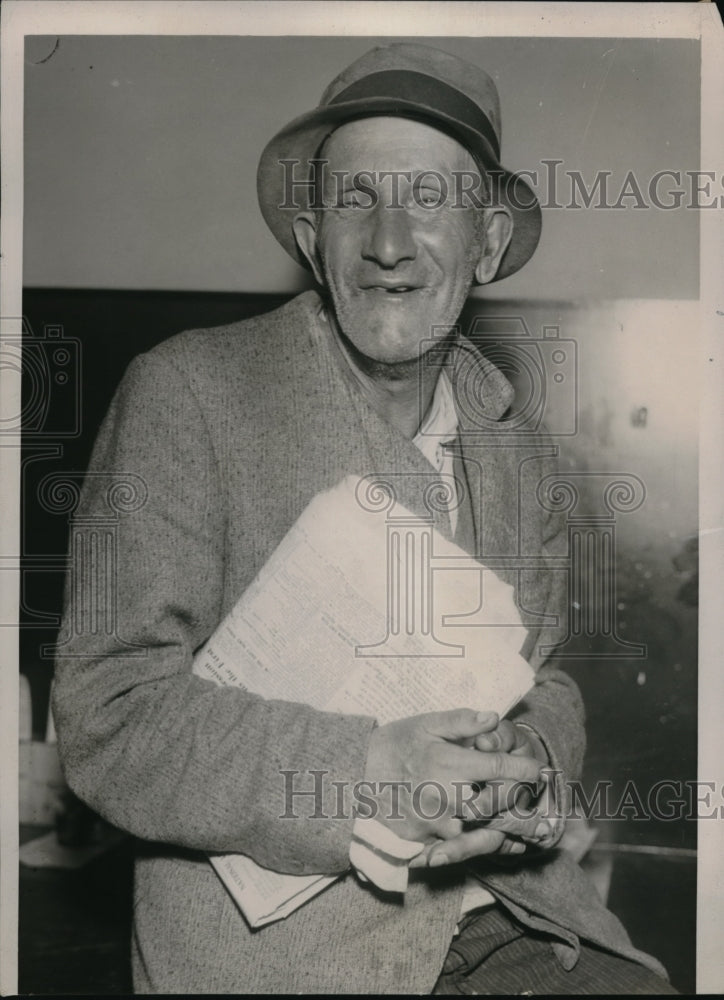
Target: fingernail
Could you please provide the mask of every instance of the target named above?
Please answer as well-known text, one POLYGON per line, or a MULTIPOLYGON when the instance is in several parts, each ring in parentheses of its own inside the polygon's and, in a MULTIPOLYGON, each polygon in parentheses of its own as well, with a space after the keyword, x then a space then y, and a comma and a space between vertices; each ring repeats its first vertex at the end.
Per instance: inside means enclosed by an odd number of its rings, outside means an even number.
POLYGON ((534 836, 538 839, 542 839, 550 835, 551 829, 549 825, 546 821, 542 821, 536 827, 534 836))
POLYGON ((449 863, 448 856, 443 853, 439 852, 433 855, 432 855, 429 861, 429 867, 438 867, 449 863))
POLYGON ((510 853, 517 854, 524 853, 526 849, 524 844, 517 842, 513 842, 510 844, 509 851, 510 853))
POLYGON ((497 716, 497 713, 490 711, 479 711, 476 716, 476 722, 482 722, 487 721, 496 716, 497 716))

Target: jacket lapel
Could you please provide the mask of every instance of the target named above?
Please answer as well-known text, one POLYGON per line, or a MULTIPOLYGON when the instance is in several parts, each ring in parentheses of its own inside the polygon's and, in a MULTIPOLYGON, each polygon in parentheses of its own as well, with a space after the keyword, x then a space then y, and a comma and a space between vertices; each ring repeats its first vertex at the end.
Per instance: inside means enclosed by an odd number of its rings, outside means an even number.
POLYGON ((512 553, 511 523, 515 523, 515 517, 511 518, 510 475, 511 458, 509 444, 499 421, 512 402, 514 391, 507 379, 464 337, 455 346, 456 355, 452 371, 453 392, 459 419, 459 446, 469 490, 476 541, 476 556, 483 562, 491 556, 512 553))

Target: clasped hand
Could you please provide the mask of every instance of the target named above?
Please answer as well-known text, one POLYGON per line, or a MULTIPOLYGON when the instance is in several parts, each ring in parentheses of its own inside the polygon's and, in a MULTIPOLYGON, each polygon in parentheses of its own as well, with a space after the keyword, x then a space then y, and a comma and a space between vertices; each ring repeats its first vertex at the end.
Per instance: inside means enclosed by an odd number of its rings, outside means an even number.
POLYGON ((477 713, 467 708, 408 717, 379 727, 372 732, 365 777, 375 791, 377 810, 375 818, 404 839, 425 842, 425 850, 411 862, 410 867, 435 866, 460 862, 482 854, 514 854, 526 851, 526 842, 545 846, 551 835, 551 827, 530 804, 546 787, 546 757, 541 742, 526 730, 490 712, 477 713))

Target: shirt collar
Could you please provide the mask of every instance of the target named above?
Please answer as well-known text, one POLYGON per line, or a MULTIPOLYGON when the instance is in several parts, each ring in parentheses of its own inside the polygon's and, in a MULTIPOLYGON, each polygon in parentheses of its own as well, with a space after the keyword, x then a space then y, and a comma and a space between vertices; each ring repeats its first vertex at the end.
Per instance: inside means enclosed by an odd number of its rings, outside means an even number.
POLYGON ((440 469, 441 465, 441 453, 444 446, 456 439, 458 432, 458 418, 450 381, 445 371, 441 370, 429 408, 414 438, 413 442, 433 466, 440 469))

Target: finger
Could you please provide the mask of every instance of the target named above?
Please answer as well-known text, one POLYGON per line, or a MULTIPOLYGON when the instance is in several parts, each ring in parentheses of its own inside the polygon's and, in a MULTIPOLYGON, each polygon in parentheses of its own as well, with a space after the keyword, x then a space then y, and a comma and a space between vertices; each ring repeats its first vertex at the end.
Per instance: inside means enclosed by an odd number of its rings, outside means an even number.
POLYGON ((488 819, 501 812, 518 808, 527 808, 531 801, 538 798, 539 790, 539 782, 505 781, 495 781, 486 783, 485 787, 481 789, 477 797, 467 800, 469 810, 463 817, 474 820, 483 820, 488 819))
POLYGON ((501 720, 497 728, 489 732, 483 733, 475 737, 474 742, 474 746, 480 751, 496 751, 509 752, 516 747, 516 730, 513 724, 508 720, 501 720))
POLYGON ((498 725, 499 717, 496 712, 478 712, 465 708, 430 713, 425 716, 425 727, 428 733, 446 740, 456 741, 476 736, 480 733, 493 729, 498 725))
POLYGON ((537 783, 542 765, 535 758, 524 755, 515 755, 503 752, 485 752, 454 747, 450 747, 449 751, 456 751, 446 756, 445 765, 455 768, 455 776, 458 780, 480 782, 532 782, 537 783))
POLYGON ((521 838, 531 843, 539 843, 544 842, 551 838, 553 832, 550 823, 536 811, 526 812, 512 810, 502 813, 490 820, 486 828, 499 831, 515 837, 521 838))
POLYGON ((428 838, 423 851, 416 855, 409 863, 408 868, 420 868, 428 866, 428 859, 431 852, 436 846, 448 840, 451 840, 458 836, 463 830, 463 824, 460 820, 452 818, 448 818, 445 820, 441 820, 434 824, 434 834, 428 838))
POLYGON ((462 821, 458 814, 456 789, 447 787, 439 782, 422 782, 414 790, 411 801, 411 809, 416 822, 421 825, 429 834, 442 837, 454 836, 462 830, 462 821))
POLYGON ((532 783, 512 782, 493 782, 481 787, 460 782, 455 815, 468 822, 483 822, 506 810, 529 810, 537 786, 532 783))
POLYGON ((498 852, 506 837, 504 833, 499 831, 480 828, 474 830, 466 831, 456 837, 433 846, 428 855, 428 866, 433 867, 458 863, 480 855, 489 854, 498 852))
POLYGON ((463 831, 463 820, 450 816, 442 818, 434 824, 434 835, 441 840, 450 840, 460 835, 463 831))
POLYGON ((441 842, 438 838, 435 838, 428 843, 423 851, 410 861, 408 868, 424 868, 428 867, 429 857, 432 850, 441 842))
POLYGON ((496 853, 499 855, 519 855, 525 853, 527 848, 525 843, 506 837, 496 853))
POLYGON ((442 741, 429 747, 420 775, 421 779, 433 779, 449 782, 461 781, 478 782, 529 781, 537 783, 543 764, 533 757, 525 754, 513 754, 501 752, 486 752, 464 747, 457 744, 442 741))

